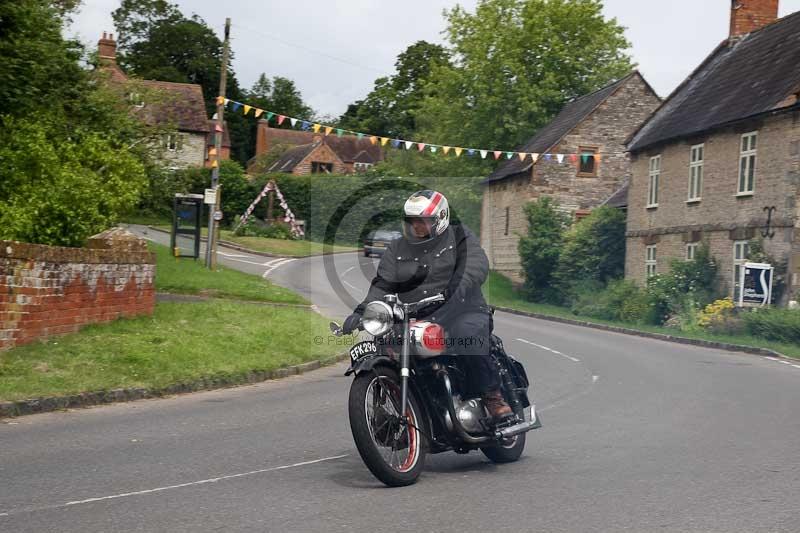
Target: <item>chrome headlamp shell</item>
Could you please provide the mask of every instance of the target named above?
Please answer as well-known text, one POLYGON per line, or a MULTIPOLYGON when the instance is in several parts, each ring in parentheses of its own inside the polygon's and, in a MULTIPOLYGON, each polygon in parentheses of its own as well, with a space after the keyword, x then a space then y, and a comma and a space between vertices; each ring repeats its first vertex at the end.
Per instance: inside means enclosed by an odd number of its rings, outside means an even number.
POLYGON ((388 332, 393 324, 394 320, 392 309, 387 303, 380 301, 372 301, 365 308, 362 317, 362 326, 365 331, 376 337, 381 336, 388 332))

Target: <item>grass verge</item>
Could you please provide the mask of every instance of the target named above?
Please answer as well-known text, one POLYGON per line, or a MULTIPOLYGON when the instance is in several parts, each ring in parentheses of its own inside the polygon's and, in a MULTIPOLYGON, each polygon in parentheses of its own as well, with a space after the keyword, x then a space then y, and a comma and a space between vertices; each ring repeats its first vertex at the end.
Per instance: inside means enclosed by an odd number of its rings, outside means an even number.
POLYGON ((662 334, 671 336, 749 346, 771 349, 789 357, 800 358, 800 346, 793 344, 786 344, 762 339, 748 335, 723 335, 704 332, 687 332, 664 327, 609 321, 575 314, 568 308, 554 305, 534 303, 524 300, 513 287, 509 279, 495 272, 490 272, 489 278, 483 286, 483 290, 489 304, 524 311, 550 316, 569 319, 598 324, 622 327, 645 332, 662 334))
POLYGON ((147 246, 157 254, 156 290, 164 292, 201 295, 293 304, 308 304, 308 301, 290 290, 277 286, 262 278, 218 265, 217 271, 211 271, 205 268, 201 262, 186 258, 176 259, 171 255, 168 247, 150 242, 147 246))
POLYGON ((270 370, 331 356, 343 351, 344 347, 315 344, 315 336, 329 337, 328 320, 306 309, 280 308, 236 302, 210 300, 198 303, 159 303, 153 316, 119 320, 109 324, 89 326, 77 333, 13 349, 0 355, 0 399, 10 401, 43 396, 58 396, 90 391, 135 387, 156 388, 210 376, 231 375, 256 370, 270 370))

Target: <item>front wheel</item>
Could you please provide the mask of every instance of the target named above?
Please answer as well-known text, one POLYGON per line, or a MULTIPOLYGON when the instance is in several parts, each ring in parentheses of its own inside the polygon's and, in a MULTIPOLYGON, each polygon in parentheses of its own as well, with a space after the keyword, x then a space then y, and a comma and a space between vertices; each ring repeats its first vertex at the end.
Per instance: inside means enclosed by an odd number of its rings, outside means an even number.
POLYGON ((366 372, 356 377, 351 386, 349 398, 349 418, 352 434, 360 455, 373 475, 388 486, 405 486, 415 483, 423 469, 426 451, 419 428, 423 426, 421 409, 413 391, 409 389, 406 413, 408 423, 404 423, 399 416, 401 399, 400 379, 394 369, 379 367, 370 372, 366 372))

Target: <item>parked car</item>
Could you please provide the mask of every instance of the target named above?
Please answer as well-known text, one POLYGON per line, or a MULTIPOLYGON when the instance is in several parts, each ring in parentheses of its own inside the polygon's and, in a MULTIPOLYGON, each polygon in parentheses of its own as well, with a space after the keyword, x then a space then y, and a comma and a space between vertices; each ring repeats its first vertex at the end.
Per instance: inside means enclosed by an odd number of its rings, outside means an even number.
POLYGON ((364 257, 369 257, 374 254, 379 256, 383 254, 391 242, 402 237, 401 232, 388 230, 374 230, 376 231, 369 232, 364 239, 363 248, 364 257))

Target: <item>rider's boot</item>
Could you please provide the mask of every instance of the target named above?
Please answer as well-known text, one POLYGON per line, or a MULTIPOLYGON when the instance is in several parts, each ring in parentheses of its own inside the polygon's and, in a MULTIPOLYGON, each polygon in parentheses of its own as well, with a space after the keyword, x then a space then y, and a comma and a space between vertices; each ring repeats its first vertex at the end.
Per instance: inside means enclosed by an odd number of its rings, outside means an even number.
POLYGON ((483 396, 484 403, 489 413, 496 423, 513 416, 513 412, 508 403, 504 399, 500 390, 494 390, 486 393, 483 396))

